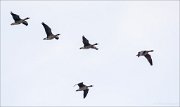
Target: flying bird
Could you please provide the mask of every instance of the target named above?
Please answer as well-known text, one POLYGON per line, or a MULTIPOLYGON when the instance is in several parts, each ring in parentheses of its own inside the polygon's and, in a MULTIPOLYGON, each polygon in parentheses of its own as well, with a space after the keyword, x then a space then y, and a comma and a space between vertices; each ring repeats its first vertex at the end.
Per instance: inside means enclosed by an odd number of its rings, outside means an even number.
POLYGON ((151 56, 149 53, 149 52, 153 52, 155 50, 151 50, 147 51, 149 50, 145 50, 143 51, 137 52, 139 53, 135 56, 139 56, 137 57, 141 56, 145 56, 148 61, 152 67, 153 64, 151 56))
POLYGON ((89 90, 88 87, 93 87, 93 85, 91 85, 87 86, 83 84, 83 82, 79 83, 74 85, 78 85, 79 87, 80 88, 75 91, 84 91, 83 96, 84 99, 87 95, 89 90))
POLYGON ((88 40, 83 36, 82 35, 82 39, 83 41, 84 47, 79 48, 82 49, 90 49, 90 48, 98 50, 99 49, 94 46, 99 44, 96 43, 94 44, 90 44, 88 40))
POLYGON ((28 25, 27 21, 24 20, 31 19, 29 17, 22 19, 18 16, 20 15, 14 14, 13 12, 9 13, 11 14, 15 22, 10 24, 13 25, 18 25, 22 23, 23 24, 27 26, 28 25))
POLYGON ((47 37, 42 40, 51 40, 55 38, 57 40, 60 38, 57 36, 61 35, 59 34, 54 35, 52 32, 50 27, 43 22, 42 23, 42 24, 44 28, 47 35, 47 37))

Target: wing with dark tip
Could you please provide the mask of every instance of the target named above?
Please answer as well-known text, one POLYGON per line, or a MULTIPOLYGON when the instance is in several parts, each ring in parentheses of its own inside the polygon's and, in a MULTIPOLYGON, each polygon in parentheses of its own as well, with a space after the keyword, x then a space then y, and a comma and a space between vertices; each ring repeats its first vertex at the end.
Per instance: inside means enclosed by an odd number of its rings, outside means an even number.
POLYGON ((146 54, 145 56, 148 61, 150 64, 151 65, 153 65, 151 57, 149 54, 146 54))
POLYGON ((82 81, 81 83, 76 84, 80 87, 80 88, 85 86, 82 81))
POLYGON ((11 14, 14 20, 17 21, 21 20, 22 19, 18 16, 20 15, 14 14, 12 11, 11 14))
POLYGON ((42 23, 42 24, 44 28, 47 35, 47 36, 52 35, 51 28, 43 22, 42 23))
POLYGON ((89 46, 90 45, 88 40, 83 36, 83 38, 82 36, 84 46, 89 46))
POLYGON ((87 96, 89 89, 88 89, 84 90, 83 98, 84 97, 85 98, 87 96))

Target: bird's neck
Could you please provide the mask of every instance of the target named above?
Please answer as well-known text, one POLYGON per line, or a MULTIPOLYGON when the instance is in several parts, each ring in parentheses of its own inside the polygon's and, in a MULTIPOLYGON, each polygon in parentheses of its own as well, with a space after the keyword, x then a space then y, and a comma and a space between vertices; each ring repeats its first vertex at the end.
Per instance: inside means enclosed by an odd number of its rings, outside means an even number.
POLYGON ((90 86, 86 86, 89 87, 94 87, 92 85, 88 85, 90 86))
POLYGON ((61 34, 59 34, 54 35, 57 36, 61 34))
POLYGON ((24 20, 24 21, 30 18, 28 18, 28 17, 22 20, 24 20))

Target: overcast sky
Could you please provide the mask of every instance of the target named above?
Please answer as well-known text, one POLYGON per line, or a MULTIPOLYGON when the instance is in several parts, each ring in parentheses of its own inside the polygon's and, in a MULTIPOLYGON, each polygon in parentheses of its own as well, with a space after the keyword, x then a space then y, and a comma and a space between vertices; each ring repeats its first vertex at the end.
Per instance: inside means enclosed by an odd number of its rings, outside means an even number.
POLYGON ((96 106, 179 106, 179 1, 1 1, 1 105, 4 106, 96 106), (51 27, 53 34, 61 33, 60 39, 47 41, 43 40, 46 36, 44 29, 40 22, 44 22, 51 27), (83 100, 83 92, 76 92, 77 87, 72 87, 79 82, 83 82, 87 85, 95 85, 89 91, 87 97, 83 100), (22 25, 9 25, 14 22, 10 13, 11 11, 17 14, 22 18, 31 17, 28 20, 29 26, 22 25), (79 48, 83 46, 82 39, 83 34, 92 43, 99 43, 98 50, 88 49, 90 50, 80 50, 79 48), (152 67, 144 57, 136 57, 139 50, 154 50, 151 54, 153 61, 152 67))

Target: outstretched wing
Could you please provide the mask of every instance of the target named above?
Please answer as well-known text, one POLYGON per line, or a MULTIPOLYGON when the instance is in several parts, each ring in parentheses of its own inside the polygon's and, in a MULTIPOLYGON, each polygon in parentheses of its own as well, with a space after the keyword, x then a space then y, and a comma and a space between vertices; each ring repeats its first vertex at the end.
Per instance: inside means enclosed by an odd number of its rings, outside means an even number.
POLYGON ((145 56, 148 61, 150 64, 151 65, 153 65, 151 57, 149 54, 146 54, 145 56))
POLYGON ((83 98, 84 97, 85 98, 87 96, 89 89, 88 89, 84 90, 83 98))
POLYGON ((85 86, 82 81, 81 83, 76 84, 80 87, 78 88, 80 88, 85 86))
POLYGON ((44 28, 47 35, 47 36, 52 35, 51 28, 43 22, 42 23, 42 24, 44 28))
POLYGON ((18 16, 20 15, 14 14, 12 11, 11 14, 14 20, 17 21, 21 20, 22 19, 18 16))
POLYGON ((83 36, 83 38, 82 36, 84 46, 89 46, 90 45, 88 40, 83 36))

